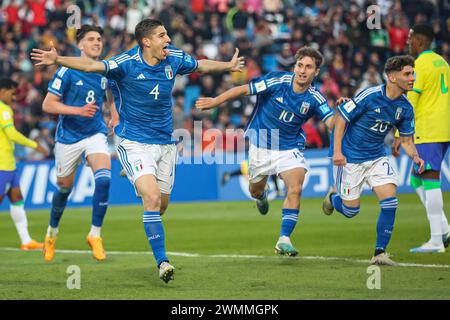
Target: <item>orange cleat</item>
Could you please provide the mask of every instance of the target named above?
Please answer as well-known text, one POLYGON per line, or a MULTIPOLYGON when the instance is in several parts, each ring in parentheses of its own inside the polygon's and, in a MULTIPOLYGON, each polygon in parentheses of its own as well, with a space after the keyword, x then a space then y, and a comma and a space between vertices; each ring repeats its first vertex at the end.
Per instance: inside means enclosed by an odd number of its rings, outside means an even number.
POLYGON ((26 244, 22 244, 20 247, 20 249, 25 251, 32 250, 38 250, 43 248, 44 246, 44 244, 42 243, 40 243, 34 240, 31 240, 30 242, 26 244))
POLYGON ((47 262, 49 262, 53 260, 55 253, 55 247, 56 237, 51 237, 47 235, 46 235, 43 248, 44 260, 47 262))
POLYGON ((102 239, 103 238, 99 237, 88 236, 87 238, 87 242, 91 248, 94 258, 98 260, 98 261, 102 261, 106 259, 106 254, 102 244, 102 239))

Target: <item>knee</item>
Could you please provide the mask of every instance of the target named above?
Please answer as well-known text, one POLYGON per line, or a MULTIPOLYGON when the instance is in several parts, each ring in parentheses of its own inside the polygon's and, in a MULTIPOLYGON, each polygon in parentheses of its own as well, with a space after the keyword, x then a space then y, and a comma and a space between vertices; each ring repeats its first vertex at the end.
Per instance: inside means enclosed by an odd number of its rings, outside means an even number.
POLYGON ((159 194, 143 194, 141 195, 144 205, 144 207, 159 208, 161 207, 161 195, 159 194))
POLYGON ((292 197, 299 198, 301 194, 302 190, 302 186, 299 184, 297 185, 291 185, 287 187, 287 197, 292 197))

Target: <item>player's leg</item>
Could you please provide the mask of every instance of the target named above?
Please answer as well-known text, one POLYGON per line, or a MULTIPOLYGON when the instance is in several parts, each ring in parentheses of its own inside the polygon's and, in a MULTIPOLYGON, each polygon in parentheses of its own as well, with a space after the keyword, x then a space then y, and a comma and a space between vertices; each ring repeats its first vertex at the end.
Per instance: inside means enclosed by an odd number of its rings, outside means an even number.
POLYGON ((134 185, 137 195, 141 197, 144 209, 143 219, 144 229, 158 267, 160 271, 160 278, 166 282, 173 279, 174 268, 169 264, 169 260, 166 255, 165 246, 165 235, 160 213, 162 204, 161 193, 157 180, 156 175, 158 168, 157 163, 160 159, 162 154, 160 146, 153 145, 149 145, 127 140, 123 140, 118 147, 118 153, 121 164, 126 171, 130 182, 134 185))
POLYGON ((241 169, 237 169, 237 170, 230 172, 225 172, 222 177, 222 182, 221 180, 222 185, 225 185, 232 177, 236 176, 240 176, 242 174, 241 169))
POLYGON ((249 190, 250 194, 256 201, 256 205, 259 212, 263 215, 267 214, 269 209, 267 184, 268 176, 257 176, 250 179, 249 184, 249 190))
POLYGON ((111 175, 111 163, 107 145, 106 136, 102 134, 97 134, 87 139, 88 141, 86 148, 86 159, 94 174, 95 187, 92 202, 92 219, 90 232, 87 237, 87 241, 92 250, 94 258, 100 261, 106 259, 106 254, 102 244, 101 230, 106 212, 108 207, 109 194, 111 175))
MULTIPOLYGON (((41 249, 43 248, 43 244, 33 240, 29 234, 28 227, 28 223, 26 213, 24 207, 24 201, 23 196, 20 189, 19 180, 19 175, 16 169, 10 172, 10 186, 7 195, 9 199, 10 203, 10 213, 18 233, 21 240, 21 250, 30 250, 41 249)), ((5 188, 0 185, 0 189, 5 190, 5 188)))
POLYGON ((280 234, 278 241, 275 247, 277 253, 282 255, 295 256, 299 253, 293 246, 290 239, 292 233, 296 225, 298 220, 302 187, 306 172, 305 168, 298 167, 280 173, 286 187, 286 196, 283 204, 282 213, 282 218, 280 234))
POLYGON ((448 245, 449 241, 449 227, 447 219, 443 209, 443 201, 440 178, 441 165, 450 143, 426 143, 416 145, 419 154, 425 162, 425 172, 418 174, 413 167, 411 178, 411 184, 416 190, 425 206, 430 226, 430 240, 421 246, 410 250, 412 252, 443 252, 448 245), (423 196, 420 197, 421 190, 423 190, 423 196))
POLYGON ((55 253, 55 244, 59 231, 59 224, 68 201, 69 196, 72 190, 74 182, 77 167, 81 162, 83 150, 80 146, 80 143, 70 144, 72 145, 62 144, 57 142, 55 146, 55 158, 57 182, 57 189, 53 194, 49 225, 46 233, 43 252, 45 261, 49 261, 53 260, 55 253))
POLYGON ((87 241, 92 250, 94 258, 101 261, 106 259, 106 254, 103 245, 103 240, 101 236, 101 230, 108 205, 110 182, 111 178, 110 159, 109 155, 100 153, 92 154, 87 156, 87 160, 94 173, 95 188, 92 203, 92 212, 91 227, 87 237, 87 241))
POLYGON ((374 161, 367 173, 367 181, 379 200, 380 207, 380 211, 377 223, 376 231, 377 235, 374 255, 372 259, 372 264, 395 265, 395 263, 389 258, 389 254, 386 253, 386 249, 389 243, 394 227, 396 212, 398 205, 398 200, 396 196, 396 192, 398 183, 397 175, 392 168, 387 157, 383 157, 374 161))

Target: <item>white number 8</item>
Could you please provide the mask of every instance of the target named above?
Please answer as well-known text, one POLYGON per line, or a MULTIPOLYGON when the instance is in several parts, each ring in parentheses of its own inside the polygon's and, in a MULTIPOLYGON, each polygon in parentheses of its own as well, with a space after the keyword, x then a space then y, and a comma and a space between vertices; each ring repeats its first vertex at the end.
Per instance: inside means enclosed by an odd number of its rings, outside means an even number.
POLYGON ((94 90, 89 90, 85 101, 87 102, 85 103, 93 103, 95 100, 95 94, 94 90))

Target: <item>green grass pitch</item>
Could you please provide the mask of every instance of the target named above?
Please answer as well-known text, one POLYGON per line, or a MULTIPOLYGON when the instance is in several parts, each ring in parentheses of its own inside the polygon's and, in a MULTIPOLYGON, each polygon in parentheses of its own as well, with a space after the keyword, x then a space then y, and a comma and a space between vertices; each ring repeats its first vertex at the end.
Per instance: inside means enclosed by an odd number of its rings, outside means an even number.
MULTIPOLYGON (((272 201, 268 216, 259 216, 253 202, 172 204, 163 219, 166 233, 166 247, 175 269, 175 280, 166 285, 161 281, 146 239, 142 222, 142 210, 140 206, 110 207, 106 216, 102 234, 107 255, 107 261, 97 263, 87 250, 86 237, 90 227, 90 208, 67 209, 61 221, 57 249, 68 251, 58 252, 51 263, 45 263, 41 252, 22 252, 12 248, 18 248, 19 240, 9 214, 3 211, 0 216, 0 299, 253 299, 450 299, 450 252, 439 254, 412 254, 407 251, 428 239, 429 229, 425 212, 415 194, 399 195, 399 207, 392 239, 388 250, 396 261, 404 265, 395 267, 381 267, 381 289, 367 289, 368 261, 373 253, 378 206, 375 196, 363 196, 360 215, 350 220, 335 212, 332 216, 325 216, 321 210, 321 199, 303 199, 299 221, 292 237, 293 243, 300 252, 297 258, 279 257, 273 251, 279 232, 282 201, 272 201), (68 269, 73 264, 81 269, 81 289, 67 289, 68 269)), ((43 240, 49 216, 49 211, 28 211, 30 231, 33 238, 43 240)), ((445 211, 450 214, 450 193, 444 193, 445 211)))

